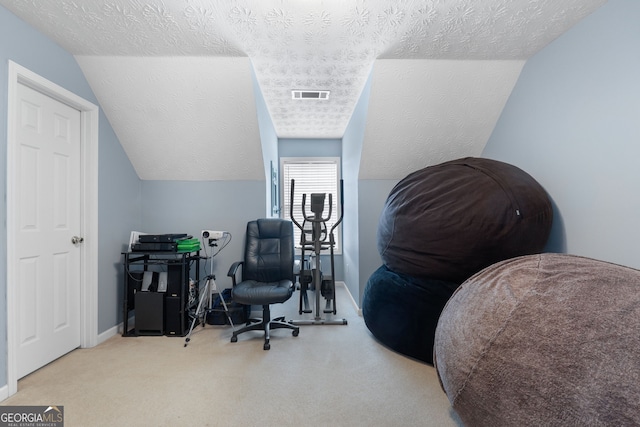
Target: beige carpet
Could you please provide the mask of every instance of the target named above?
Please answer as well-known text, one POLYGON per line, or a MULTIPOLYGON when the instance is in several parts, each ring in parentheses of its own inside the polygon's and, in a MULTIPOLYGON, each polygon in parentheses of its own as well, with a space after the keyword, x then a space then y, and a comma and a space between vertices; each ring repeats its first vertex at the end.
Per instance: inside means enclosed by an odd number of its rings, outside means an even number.
MULTIPOLYGON (((330 426, 461 426, 439 384, 433 367, 398 354, 381 345, 373 338, 351 303, 344 287, 338 286, 338 318, 347 318, 348 325, 301 326, 299 337, 293 337, 288 329, 272 331, 270 351, 262 350, 263 338, 256 332, 240 335, 238 343, 230 343, 231 327, 205 325, 195 329, 188 347, 184 348, 184 338, 158 337, 114 337, 94 348, 77 350, 20 380, 17 394, 4 401, 2 405, 64 405, 65 426, 330 426)), ((298 316, 298 293, 288 303, 273 308, 272 315, 286 314, 288 319, 314 318, 310 315, 298 316)))

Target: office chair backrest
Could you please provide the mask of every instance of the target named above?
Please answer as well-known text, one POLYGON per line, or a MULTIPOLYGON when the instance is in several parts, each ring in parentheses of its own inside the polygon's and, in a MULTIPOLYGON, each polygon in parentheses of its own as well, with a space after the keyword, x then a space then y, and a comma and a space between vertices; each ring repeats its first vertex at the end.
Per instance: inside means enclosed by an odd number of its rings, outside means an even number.
POLYGON ((242 274, 244 280, 255 280, 261 282, 272 282, 286 279, 294 281, 293 269, 294 259, 294 244, 293 227, 291 221, 275 218, 266 218, 249 222, 247 226, 244 264, 242 274))

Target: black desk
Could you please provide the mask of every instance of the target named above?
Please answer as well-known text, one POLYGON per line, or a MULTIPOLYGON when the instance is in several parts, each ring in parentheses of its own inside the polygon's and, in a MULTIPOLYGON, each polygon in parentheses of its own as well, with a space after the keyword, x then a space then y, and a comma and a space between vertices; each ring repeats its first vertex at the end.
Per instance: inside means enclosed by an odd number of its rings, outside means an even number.
POLYGON ((189 301, 197 303, 200 268, 200 258, 199 250, 191 252, 123 252, 124 260, 123 336, 154 335, 184 336, 188 328, 189 301), (165 292, 154 292, 140 291, 144 273, 148 271, 167 272, 167 286, 165 292), (140 313, 136 313, 136 328, 129 330, 129 315, 136 307, 136 299, 139 304, 140 313), (192 263, 195 263, 195 286, 190 287, 190 274, 192 263))

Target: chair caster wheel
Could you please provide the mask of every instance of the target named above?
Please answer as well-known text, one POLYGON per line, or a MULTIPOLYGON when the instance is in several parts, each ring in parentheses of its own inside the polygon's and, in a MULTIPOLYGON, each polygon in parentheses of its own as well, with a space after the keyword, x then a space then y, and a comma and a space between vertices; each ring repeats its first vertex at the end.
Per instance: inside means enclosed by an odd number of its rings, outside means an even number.
POLYGON ((263 347, 264 350, 269 350, 270 348, 270 343, 265 343, 263 347))
POLYGON ((237 336, 232 336, 231 338, 231 342, 237 342, 238 340, 237 336))
POLYGON ((299 330, 293 330, 292 334, 295 338, 296 337, 299 335, 299 330))

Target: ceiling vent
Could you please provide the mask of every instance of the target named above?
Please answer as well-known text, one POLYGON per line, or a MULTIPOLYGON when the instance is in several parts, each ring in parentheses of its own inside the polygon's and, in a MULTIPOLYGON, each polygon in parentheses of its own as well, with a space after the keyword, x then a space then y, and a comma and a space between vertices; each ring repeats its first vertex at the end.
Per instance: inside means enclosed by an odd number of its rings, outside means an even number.
POLYGON ((326 90, 292 90, 292 99, 311 99, 328 100, 330 91, 326 90))

